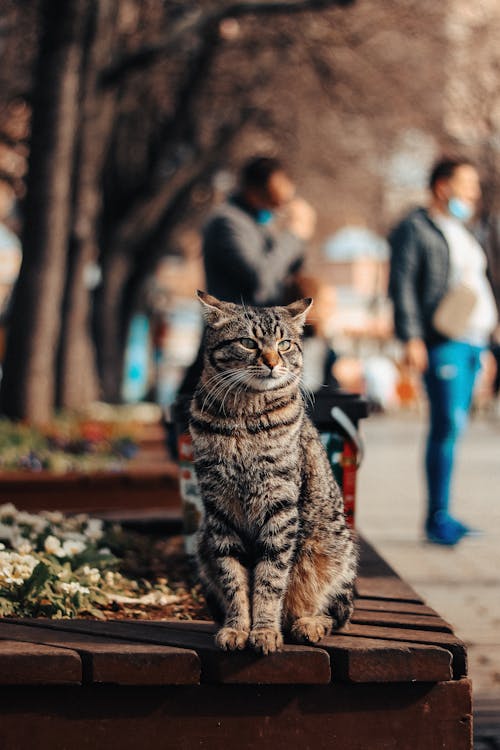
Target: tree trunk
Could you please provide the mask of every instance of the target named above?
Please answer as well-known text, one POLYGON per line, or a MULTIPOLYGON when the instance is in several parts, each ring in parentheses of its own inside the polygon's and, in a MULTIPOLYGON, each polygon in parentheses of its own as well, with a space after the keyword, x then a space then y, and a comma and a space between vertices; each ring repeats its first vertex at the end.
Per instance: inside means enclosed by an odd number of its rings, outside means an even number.
POLYGON ((131 272, 131 258, 126 254, 120 252, 120 248, 107 252, 103 269, 103 282, 96 297, 95 319, 94 323, 98 355, 98 360, 103 400, 112 403, 118 403, 122 400, 121 396, 126 338, 126 333, 122 329, 121 315, 120 314, 124 288, 131 272))
POLYGON ((97 375, 95 350, 90 336, 89 325, 90 306, 89 295, 85 277, 88 253, 86 247, 76 242, 69 261, 63 319, 58 374, 57 405, 69 409, 78 409, 96 400, 99 396, 99 384, 97 375))
POLYGON ((37 68, 31 146, 23 240, 24 259, 14 297, 12 319, 9 333, 0 400, 2 411, 12 418, 24 418, 35 423, 43 423, 51 419, 55 401, 55 370, 71 219, 73 165, 78 117, 83 41, 89 4, 88 0, 45 0, 41 7, 43 32, 37 68))
POLYGON ((74 410, 98 398, 100 392, 95 349, 91 331, 91 308, 90 291, 85 278, 87 267, 98 260, 97 226, 101 208, 100 177, 113 123, 116 95, 114 90, 101 90, 99 86, 99 74, 108 61, 116 26, 117 0, 93 0, 93 23, 89 34, 88 51, 85 67, 85 78, 82 119, 75 182, 74 233, 70 248, 59 359, 58 386, 58 405, 74 410))

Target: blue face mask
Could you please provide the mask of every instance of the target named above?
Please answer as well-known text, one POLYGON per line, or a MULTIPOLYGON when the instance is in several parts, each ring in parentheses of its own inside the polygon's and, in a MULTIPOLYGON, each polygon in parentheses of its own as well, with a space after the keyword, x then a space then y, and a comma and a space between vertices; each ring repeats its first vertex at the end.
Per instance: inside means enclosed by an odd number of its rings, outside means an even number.
POLYGON ((464 223, 466 223, 472 218, 473 214, 473 209, 471 205, 456 197, 452 197, 448 202, 448 210, 450 214, 455 218, 464 223))
POLYGON ((270 223, 274 217, 273 212, 267 209, 261 209, 256 212, 255 218, 258 224, 264 225, 270 223))

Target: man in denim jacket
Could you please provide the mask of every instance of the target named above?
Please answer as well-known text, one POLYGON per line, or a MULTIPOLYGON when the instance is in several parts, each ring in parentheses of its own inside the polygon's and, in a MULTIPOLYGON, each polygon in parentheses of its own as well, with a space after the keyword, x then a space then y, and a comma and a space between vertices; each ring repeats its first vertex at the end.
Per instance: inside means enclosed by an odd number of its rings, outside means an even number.
POLYGON ((392 232, 389 239, 391 247, 390 295, 393 301, 396 334, 403 342, 406 363, 423 375, 430 405, 430 428, 426 445, 427 513, 425 528, 428 541, 452 546, 475 531, 453 517, 450 511, 450 488, 457 440, 465 426, 471 402, 475 380, 480 367, 480 358, 497 323, 497 309, 488 278, 486 256, 467 226, 475 214, 481 194, 478 172, 468 160, 444 159, 436 164, 430 176, 430 200, 428 208, 414 209, 392 232), (462 284, 472 290, 475 302, 463 331, 455 338, 448 338, 437 331, 433 323, 434 315, 447 292, 462 284))

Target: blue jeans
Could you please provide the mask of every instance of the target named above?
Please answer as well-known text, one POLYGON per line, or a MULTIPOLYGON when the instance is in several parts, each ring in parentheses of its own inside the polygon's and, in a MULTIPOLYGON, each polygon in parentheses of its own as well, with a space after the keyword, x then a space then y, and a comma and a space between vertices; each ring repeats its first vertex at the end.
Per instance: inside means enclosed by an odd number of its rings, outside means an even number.
POLYGON ((483 348, 462 342, 448 341, 428 348, 429 366, 424 378, 429 400, 430 414, 430 428, 427 440, 425 464, 428 496, 428 509, 427 524, 436 518, 436 513, 441 512, 445 517, 449 514, 450 494, 450 487, 457 442, 466 425, 476 376, 480 368, 480 358, 483 348))

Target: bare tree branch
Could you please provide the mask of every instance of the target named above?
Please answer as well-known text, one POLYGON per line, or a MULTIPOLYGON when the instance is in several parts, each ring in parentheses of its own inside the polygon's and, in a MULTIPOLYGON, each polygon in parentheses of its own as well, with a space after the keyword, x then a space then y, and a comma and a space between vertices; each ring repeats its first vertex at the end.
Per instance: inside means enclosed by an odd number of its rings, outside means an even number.
POLYGON ((168 35, 155 44, 147 45, 108 66, 101 74, 101 85, 106 86, 116 85, 122 77, 130 72, 148 67, 162 57, 166 56, 175 51, 182 40, 191 34, 199 34, 206 27, 212 25, 216 26, 226 18, 239 18, 251 15, 266 15, 291 14, 323 10, 337 6, 343 7, 353 4, 356 0, 295 0, 285 0, 275 2, 250 2, 232 3, 217 11, 209 13, 198 8, 192 10, 180 19, 170 31, 168 35))
POLYGON ((102 71, 100 79, 101 86, 112 86, 117 84, 124 76, 130 72, 148 67, 159 58, 167 56, 176 50, 181 41, 194 33, 197 34, 207 20, 207 12, 198 7, 192 9, 171 25, 168 34, 160 38, 157 43, 145 45, 136 51, 115 61, 102 71))
POLYGON ((221 18, 239 17, 252 14, 258 15, 263 14, 267 14, 271 15, 284 13, 288 14, 322 10, 337 6, 347 6, 353 4, 354 0, 295 0, 283 0, 283 2, 276 0, 273 2, 250 2, 235 3, 226 7, 221 14, 221 18))

